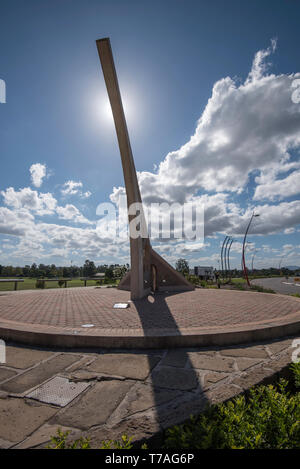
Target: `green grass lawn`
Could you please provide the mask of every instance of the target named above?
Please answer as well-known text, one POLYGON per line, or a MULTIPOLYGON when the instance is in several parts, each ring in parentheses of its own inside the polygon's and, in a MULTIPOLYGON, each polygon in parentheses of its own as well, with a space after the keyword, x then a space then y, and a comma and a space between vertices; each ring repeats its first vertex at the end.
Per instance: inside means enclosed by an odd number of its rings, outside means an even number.
MULTIPOLYGON (((234 276, 231 280, 233 284, 245 284, 246 282, 245 278, 241 277, 234 278, 234 276)), ((266 278, 267 277, 263 277, 253 276, 249 275, 248 277, 250 282, 251 282, 251 280, 262 278, 266 278)), ((271 277, 274 278, 276 277, 271 277)), ((269 278, 271 278, 270 276, 269 278)), ((226 283, 226 280, 225 281, 226 283)))
MULTIPOLYGON (((244 278, 240 277, 236 277, 238 278, 232 278, 230 283, 226 280, 221 282, 224 286, 229 285, 232 289, 237 290, 246 290, 259 292, 270 293, 276 293, 273 289, 265 288, 261 286, 252 284, 251 285, 250 290, 248 287, 244 278)), ((256 277, 253 277, 249 276, 249 281, 253 280, 256 277)))
MULTIPOLYGON (((24 278, 24 282, 18 282, 18 287, 17 285, 18 290, 25 290, 36 289, 35 284, 36 286, 36 278, 24 278)), ((9 291, 14 290, 14 282, 0 282, 0 291, 9 291)), ((84 282, 78 278, 73 279, 67 283, 67 288, 72 287, 84 287, 84 282)), ((58 282, 45 282, 45 289, 54 288, 59 288, 58 282)), ((96 286, 96 280, 87 280, 87 286, 96 286)), ((115 283, 113 280, 109 285, 114 285, 115 283)), ((60 287, 63 288, 65 287, 60 287)))
POLYGON ((245 283, 245 279, 241 277, 236 277, 238 278, 233 278, 231 279, 232 283, 237 284, 241 283, 245 283))

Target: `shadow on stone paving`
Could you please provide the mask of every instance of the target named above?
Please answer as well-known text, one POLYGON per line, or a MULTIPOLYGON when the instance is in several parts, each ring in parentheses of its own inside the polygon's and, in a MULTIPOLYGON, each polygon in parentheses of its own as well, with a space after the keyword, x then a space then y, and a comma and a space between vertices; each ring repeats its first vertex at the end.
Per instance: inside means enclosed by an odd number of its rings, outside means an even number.
MULTIPOLYGON (((155 349, 148 353, 148 357, 150 373, 148 380, 149 385, 151 385, 153 398, 155 406, 156 422, 158 431, 162 431, 174 424, 180 423, 187 419, 192 415, 196 415, 204 409, 208 401, 204 394, 201 382, 200 373, 196 371, 190 359, 188 349, 177 347, 166 350, 163 358, 157 365, 152 361, 155 354, 155 349)), ((175 295, 180 292, 165 293, 157 292, 141 300, 133 300, 133 303, 139 315, 145 336, 154 336, 156 331, 161 337, 162 333, 173 335, 181 335, 180 330, 167 304, 167 297, 175 295)), ((161 349, 164 349, 162 341, 161 349)))

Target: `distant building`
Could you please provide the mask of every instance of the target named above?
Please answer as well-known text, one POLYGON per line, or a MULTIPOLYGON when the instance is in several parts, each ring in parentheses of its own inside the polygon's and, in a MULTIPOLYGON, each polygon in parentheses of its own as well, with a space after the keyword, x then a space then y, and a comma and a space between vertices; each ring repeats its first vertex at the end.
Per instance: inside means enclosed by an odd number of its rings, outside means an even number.
POLYGON ((195 266, 194 269, 194 275, 199 277, 200 279, 205 280, 213 280, 214 278, 214 268, 209 266, 195 266))

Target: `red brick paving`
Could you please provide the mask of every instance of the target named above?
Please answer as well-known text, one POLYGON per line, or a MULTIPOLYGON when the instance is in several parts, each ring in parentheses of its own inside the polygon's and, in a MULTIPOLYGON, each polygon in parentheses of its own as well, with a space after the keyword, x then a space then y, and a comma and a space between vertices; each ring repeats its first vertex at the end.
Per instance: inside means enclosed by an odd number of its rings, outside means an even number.
POLYGON ((130 307, 126 309, 113 309, 114 303, 130 301, 130 293, 112 288, 102 288, 88 287, 86 288, 54 289, 43 291, 21 291, 0 295, 0 325, 11 321, 15 323, 38 326, 46 326, 64 328, 77 328, 85 324, 94 324, 95 328, 117 330, 151 330, 156 329, 176 332, 177 330, 199 328, 221 330, 229 326, 265 324, 290 320, 300 320, 300 300, 296 298, 287 296, 252 292, 241 292, 226 290, 204 289, 196 289, 195 291, 170 294, 160 294, 130 303, 130 307))

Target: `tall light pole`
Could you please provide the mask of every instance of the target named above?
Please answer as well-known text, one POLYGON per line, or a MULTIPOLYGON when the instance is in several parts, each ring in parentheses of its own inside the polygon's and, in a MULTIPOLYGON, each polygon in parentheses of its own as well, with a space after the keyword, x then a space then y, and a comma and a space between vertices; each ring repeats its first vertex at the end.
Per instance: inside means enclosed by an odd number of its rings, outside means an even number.
POLYGON ((235 241, 232 237, 231 240, 227 253, 227 262, 229 275, 230 281, 231 279, 230 263, 230 256, 229 258, 230 252, 230 251, 232 244, 235 241))
POLYGON ((249 280, 245 263, 245 247, 247 235, 252 221, 254 217, 258 217, 259 215, 260 214, 255 214, 254 210, 253 212, 249 222, 244 236, 243 245, 242 255, 242 259, 244 274, 245 277, 248 285, 250 288, 250 284, 249 280))
POLYGON ((224 280, 224 276, 223 261, 223 252, 225 243, 227 240, 228 237, 227 234, 223 242, 221 250, 221 260, 222 276, 224 280))
MULTIPOLYGON (((243 268, 243 255, 241 258, 241 271, 242 273, 244 269, 243 268)), ((246 243, 245 248, 245 253, 248 246, 248 243, 246 243)))
POLYGON ((228 269, 227 264, 227 250, 229 243, 231 239, 231 237, 228 237, 227 241, 225 245, 224 252, 224 256, 225 272, 225 278, 227 278, 227 273, 228 269))

